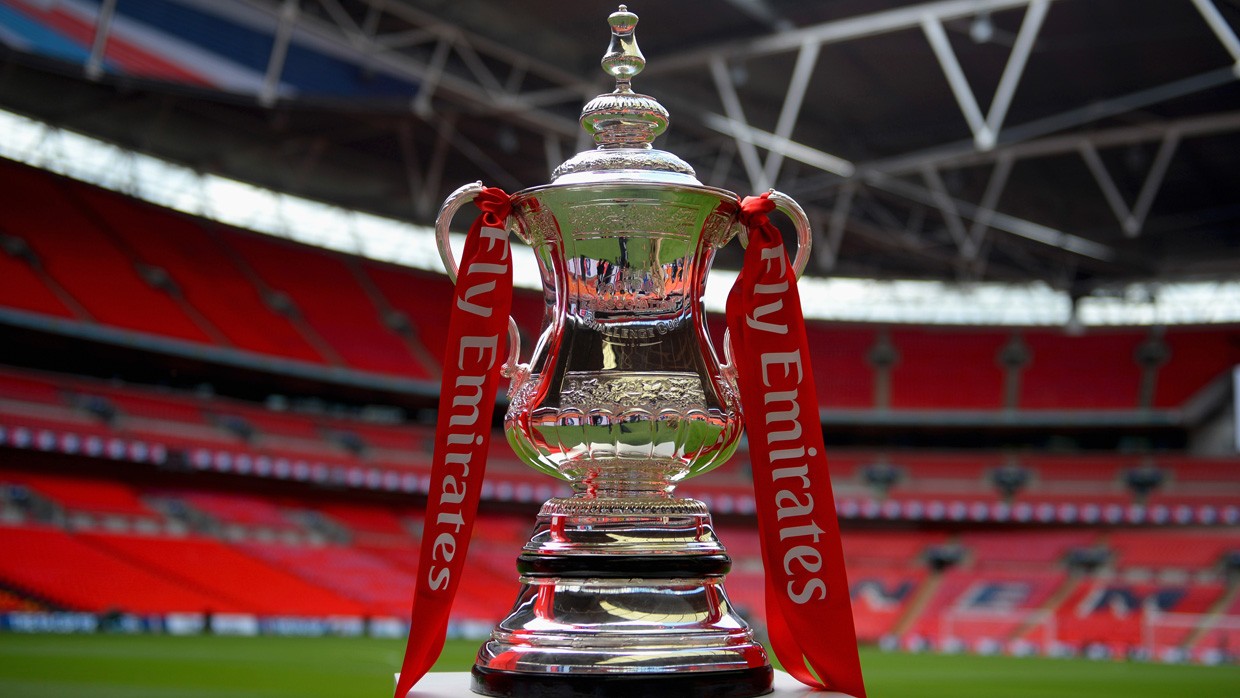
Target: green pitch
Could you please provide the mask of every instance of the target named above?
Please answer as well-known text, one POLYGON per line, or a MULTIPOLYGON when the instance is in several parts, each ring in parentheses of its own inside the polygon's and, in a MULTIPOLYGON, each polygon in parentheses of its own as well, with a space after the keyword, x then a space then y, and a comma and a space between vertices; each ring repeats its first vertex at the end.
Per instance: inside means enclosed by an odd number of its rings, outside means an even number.
MULTIPOLYGON (((329 638, 320 639, 128 636, 61 636, 4 634, 0 636, 0 696, 7 698, 302 698, 388 698, 403 649, 403 641, 329 638)), ((991 657, 889 654, 867 649, 862 655, 871 698, 1234 698, 1240 695, 1240 666, 1212 667, 991 657)), ((477 642, 450 642, 436 669, 465 670, 471 665, 477 642)))

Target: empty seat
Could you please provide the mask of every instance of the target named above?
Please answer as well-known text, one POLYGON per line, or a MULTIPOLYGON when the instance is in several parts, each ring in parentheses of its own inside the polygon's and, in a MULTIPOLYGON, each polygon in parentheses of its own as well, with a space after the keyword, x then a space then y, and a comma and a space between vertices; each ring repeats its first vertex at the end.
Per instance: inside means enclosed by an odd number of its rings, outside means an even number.
POLYGON ((57 529, 25 526, 21 527, 0 527, 0 580, 10 587, 24 590, 63 608, 95 612, 121 610, 136 613, 199 612, 207 610, 239 610, 196 588, 187 586, 140 565, 134 564, 95 547, 81 538, 57 529))
POLYGON ((236 348, 276 356, 322 364, 323 358, 288 320, 271 309, 263 300, 259 291, 228 251, 205 227, 213 225, 178 213, 83 184, 75 184, 74 191, 127 245, 144 263, 165 269, 188 302, 199 312, 236 348))
POLYGON ((891 339, 900 355, 891 372, 891 404, 892 408, 921 409, 943 408, 954 409, 997 409, 1003 406, 1004 373, 998 358, 999 352, 1008 340, 1006 335, 996 332, 983 332, 948 329, 903 329, 891 332, 891 339))
MULTIPOLYGON (((333 615, 359 615, 365 612, 364 606, 333 591, 314 584, 247 554, 228 544, 205 538, 187 538, 181 539, 123 535, 91 534, 83 537, 100 550, 151 570, 186 587, 194 588, 210 599, 211 604, 188 610, 227 609, 263 614, 322 616, 333 615)), ((128 596, 140 596, 145 592, 140 585, 129 591, 128 596)))
POLYGON ((1169 351, 1167 362, 1159 368, 1153 405, 1160 407, 1174 407, 1182 405, 1207 385, 1225 375, 1240 363, 1240 334, 1234 328, 1216 329, 1183 328, 1167 330, 1164 340, 1169 351))
POLYGON ((398 334, 384 325, 379 308, 347 266, 344 256, 285 240, 231 229, 223 232, 227 244, 239 253, 272 290, 286 294, 296 306, 296 311, 349 366, 358 369, 429 379, 430 374, 398 334))
POLYGON ((1073 337, 1051 332, 1029 332, 1025 334, 1025 341, 1031 353, 1031 361, 1022 373, 1019 403, 1020 408, 1042 410, 1137 409, 1141 380, 1141 370, 1134 355, 1144 336, 1137 332, 1099 332, 1073 337))
POLYGON ((43 267, 97 322, 114 327, 210 344, 212 338, 193 321, 169 294, 155 288, 140 277, 132 260, 61 189, 68 185, 53 175, 35 169, 0 161, 0 173, 6 184, 0 191, 0 223, 13 234, 21 236, 40 258, 43 267))

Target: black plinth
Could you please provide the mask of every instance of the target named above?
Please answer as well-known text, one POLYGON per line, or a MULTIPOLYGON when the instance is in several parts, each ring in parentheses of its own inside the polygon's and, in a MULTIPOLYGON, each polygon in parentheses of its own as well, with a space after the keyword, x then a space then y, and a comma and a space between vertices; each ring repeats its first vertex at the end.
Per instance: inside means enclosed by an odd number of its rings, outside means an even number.
POLYGON ((533 673, 488 669, 476 666, 472 670, 471 688, 476 693, 499 698, 670 698, 750 698, 770 693, 773 689, 773 671, 770 666, 727 671, 631 674, 597 675, 533 673))

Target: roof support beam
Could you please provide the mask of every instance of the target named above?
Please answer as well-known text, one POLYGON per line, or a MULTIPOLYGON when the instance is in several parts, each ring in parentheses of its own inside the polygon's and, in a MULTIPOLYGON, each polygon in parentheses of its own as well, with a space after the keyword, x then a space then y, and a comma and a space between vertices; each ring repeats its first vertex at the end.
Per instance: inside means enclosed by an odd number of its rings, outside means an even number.
POLYGON ((856 180, 848 180, 840 189, 833 207, 824 236, 825 240, 814 247, 817 259, 823 270, 828 272, 834 269, 845 230, 851 211, 852 204, 857 188, 856 180))
POLYGON ((1211 0, 1192 0, 1194 4, 1223 46, 1233 58, 1234 62, 1233 70, 1237 77, 1240 77, 1240 40, 1211 0))
POLYGON ((1081 140, 1079 147, 1082 156, 1102 191, 1108 204, 1116 216, 1125 234, 1129 237, 1135 237, 1139 235, 1180 141, 1181 135, 1178 130, 1168 130, 1164 136, 1152 165, 1147 174, 1134 205, 1130 209, 1110 173, 1101 159, 1093 143, 1087 140, 1081 140))
POLYGON ((940 22, 991 12, 995 12, 1028 6, 1032 0, 938 0, 814 25, 794 30, 779 32, 747 41, 708 47, 661 58, 646 68, 646 74, 663 74, 703 66, 717 57, 755 57, 795 50, 808 41, 822 45, 920 27, 925 16, 934 17, 940 22))
POLYGON ((93 80, 99 79, 103 73, 103 63, 107 42, 110 35, 112 22, 115 15, 117 0, 104 0, 99 7, 96 23, 96 29, 91 51, 84 68, 86 76, 93 80))
POLYGON ((744 122, 708 112, 700 115, 705 126, 720 133, 734 137, 739 145, 744 143, 770 150, 780 149, 786 159, 792 159, 845 178, 851 177, 857 170, 853 163, 842 158, 753 127, 744 122))
POLYGON ((981 150, 989 149, 995 143, 995 137, 987 125, 972 89, 960 65, 940 20, 932 15, 927 15, 923 18, 921 26, 949 83, 953 94, 974 136, 974 141, 981 150))
POLYGON ((1169 131, 1164 137, 1134 205, 1131 219, 1124 222, 1124 229, 1129 236, 1134 237, 1141 233, 1146 219, 1153 202, 1162 185, 1166 173, 1179 145, 1180 135, 1177 131, 1169 131))
MULTIPOLYGON (((1117 127, 1080 134, 1068 134, 1043 138, 1003 147, 987 153, 972 151, 956 157, 944 158, 933 163, 942 170, 982 165, 1007 157, 1017 160, 1032 159, 1076 152, 1081 142, 1087 140, 1099 149, 1164 140, 1173 131, 1182 139, 1236 132, 1240 130, 1240 111, 1231 111, 1163 122, 1117 127)), ((905 167, 877 168, 889 174, 899 174, 905 167)))
POLYGON ((937 207, 942 215, 948 231, 956 244, 961 258, 968 262, 976 258, 976 248, 972 243, 954 200, 950 195, 937 170, 932 167, 928 166, 922 170, 922 177, 931 196, 933 205, 937 207))
MULTIPOLYGON (((1108 246, 1040 224, 996 211, 991 211, 988 222, 991 228, 1101 261, 1113 260, 1116 252, 1108 246)), ((939 205, 934 194, 924 187, 874 171, 863 174, 865 182, 871 186, 935 207, 939 205)), ((953 197, 952 203, 957 212, 964 217, 974 220, 979 215, 980 207, 953 197)))
MULTIPOLYGON (((322 7, 341 32, 356 42, 363 40, 368 36, 373 36, 373 30, 368 34, 351 17, 340 4, 339 0, 318 0, 318 4, 322 7)), ((369 12, 373 14, 373 8, 368 8, 369 12)))
POLYGON ((429 118, 432 114, 432 99, 440 81, 443 76, 447 60, 452 47, 452 38, 444 36, 439 39, 425 73, 421 76, 422 80, 412 106, 414 112, 424 118, 429 118))
POLYGON ((735 88, 735 84, 731 74, 722 58, 717 58, 710 63, 711 73, 728 118, 735 126, 733 134, 737 141, 738 151, 752 188, 756 193, 770 188, 753 139, 742 138, 741 134, 752 131, 747 122, 741 102, 735 88))
POLYGON ((978 145, 982 150, 990 150, 997 140, 1013 97, 1018 86, 1049 7, 1049 0, 1032 0, 1027 10, 1016 40, 1008 59, 988 112, 986 126, 993 139, 978 145))
POLYGON ((1007 181, 1014 163, 1014 159, 1006 154, 1000 154, 988 179, 987 185, 978 207, 978 211, 969 230, 969 235, 974 244, 980 251, 990 226, 990 221, 997 211, 996 207, 1006 187, 1007 181))
POLYGON ((280 78, 283 68, 292 34, 300 14, 299 0, 284 0, 279 15, 279 19, 266 71, 263 85, 258 96, 259 103, 266 108, 275 104, 278 95, 280 78))
MULTIPOLYGON (((1236 80, 1231 67, 1225 67, 1117 97, 1096 102, 1005 129, 1000 140, 1001 149, 1022 153, 1032 139, 1219 86, 1236 80)), ((924 164, 928 163, 940 168, 988 162, 996 158, 994 153, 978 153, 974 142, 970 140, 957 142, 913 153, 858 164, 858 168, 865 170, 876 170, 893 175, 918 172, 924 164)), ((1061 139, 1072 139, 1072 145, 1059 152, 1070 152, 1076 148, 1076 143, 1082 136, 1077 135, 1052 138, 1044 142, 1051 142, 1061 139)), ((1087 137, 1097 138, 1096 132, 1087 137)))
MULTIPOLYGON (((775 132, 776 138, 787 139, 791 136, 797 121, 809 82, 813 75, 819 53, 818 43, 807 42, 800 49, 777 124, 775 132)), ((782 151, 776 149, 768 152, 764 165, 764 178, 772 185, 778 180, 778 176, 784 157, 782 151)))

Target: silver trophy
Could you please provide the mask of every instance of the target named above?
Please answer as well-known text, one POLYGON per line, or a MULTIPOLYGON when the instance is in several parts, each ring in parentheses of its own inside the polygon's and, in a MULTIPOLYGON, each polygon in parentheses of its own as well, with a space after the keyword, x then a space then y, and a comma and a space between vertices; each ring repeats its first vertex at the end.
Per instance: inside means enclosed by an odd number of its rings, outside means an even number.
MULTIPOLYGON (((481 647, 473 673, 473 691, 491 696, 756 696, 771 690, 773 668, 750 627, 730 606, 723 582, 731 563, 702 501, 672 496, 677 483, 723 464, 735 451, 742 432, 735 377, 725 339, 725 363, 718 358, 709 337, 701 301, 715 251, 743 232, 735 193, 702 185, 687 162, 650 144, 668 125, 668 113, 655 99, 632 91, 630 81, 646 64, 633 36, 638 17, 623 6, 608 18, 613 37, 601 65, 617 81, 615 90, 589 101, 579 120, 598 145, 558 166, 550 184, 516 192, 508 228, 535 250, 546 300, 545 324, 528 363, 518 362, 519 335, 510 319, 508 441, 524 463, 571 484, 575 496, 547 500, 517 562, 522 588, 512 610, 481 647)), ((447 239, 451 219, 483 189, 476 183, 457 190, 444 203, 435 228, 448 271, 457 271, 447 239)), ((795 225, 799 243, 794 267, 799 275, 809 255, 809 223, 797 203, 776 192, 770 196, 795 225)))

